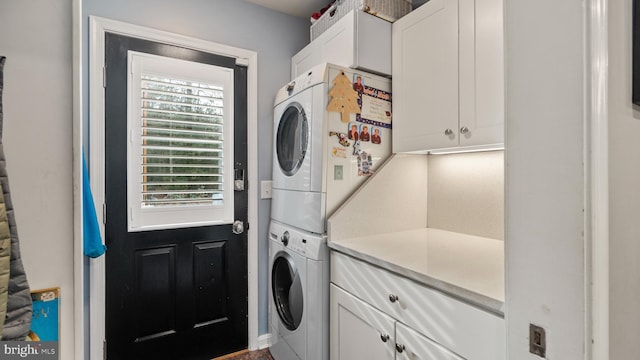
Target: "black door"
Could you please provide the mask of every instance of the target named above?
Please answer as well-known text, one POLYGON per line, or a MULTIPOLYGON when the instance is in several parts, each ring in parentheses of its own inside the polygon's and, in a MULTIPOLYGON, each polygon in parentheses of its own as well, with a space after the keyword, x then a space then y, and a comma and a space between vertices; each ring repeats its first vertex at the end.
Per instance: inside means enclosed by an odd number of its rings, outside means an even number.
MULTIPOLYGON (((105 131, 106 163, 106 267, 106 351, 108 359, 209 359, 247 347, 247 241, 246 232, 241 233, 230 224, 201 226, 142 231, 128 231, 127 179, 128 153, 127 107, 128 55, 131 51, 219 66, 233 69, 234 99, 233 144, 233 154, 225 154, 225 161, 232 160, 242 186, 246 169, 246 68, 235 64, 235 59, 165 44, 111 34, 106 34, 106 127, 105 131)), ((247 196, 245 191, 233 191, 234 218, 247 223, 247 196)))

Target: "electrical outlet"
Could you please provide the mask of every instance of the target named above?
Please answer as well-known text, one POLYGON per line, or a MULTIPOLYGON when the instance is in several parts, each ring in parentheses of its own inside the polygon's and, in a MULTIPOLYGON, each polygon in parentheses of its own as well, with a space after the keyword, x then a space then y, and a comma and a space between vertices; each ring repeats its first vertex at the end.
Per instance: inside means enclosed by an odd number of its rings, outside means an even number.
POLYGON ((261 182, 261 199, 271 199, 272 197, 272 181, 270 180, 264 180, 262 181, 261 182))
POLYGON ((543 358, 547 357, 546 356, 546 336, 544 328, 531 324, 530 325, 530 332, 529 336, 530 344, 530 350, 529 348, 530 353, 537 355, 543 358))

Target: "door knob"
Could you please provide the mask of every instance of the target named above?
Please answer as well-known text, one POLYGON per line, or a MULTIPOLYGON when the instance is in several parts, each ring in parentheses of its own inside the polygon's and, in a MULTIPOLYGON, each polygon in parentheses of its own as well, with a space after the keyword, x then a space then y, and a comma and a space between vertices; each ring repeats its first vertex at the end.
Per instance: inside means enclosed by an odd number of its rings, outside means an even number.
POLYGON ((398 353, 402 353, 405 349, 405 346, 401 344, 396 344, 396 350, 398 353))
POLYGON ((399 297, 398 296, 394 294, 390 294, 389 297, 390 302, 393 303, 397 302, 399 299, 399 297))
POLYGON ((386 334, 381 334, 380 337, 382 342, 386 343, 390 338, 390 335, 386 334))
POLYGON ((468 128, 463 126, 463 127, 460 128, 460 133, 462 134, 466 134, 470 131, 469 130, 468 128))
POLYGON ((237 221, 234 221, 232 228, 233 233, 236 234, 242 234, 244 231, 244 222, 239 220, 235 220, 237 221))
POLYGON ((449 136, 453 135, 453 130, 449 128, 447 128, 444 132, 445 135, 449 136))

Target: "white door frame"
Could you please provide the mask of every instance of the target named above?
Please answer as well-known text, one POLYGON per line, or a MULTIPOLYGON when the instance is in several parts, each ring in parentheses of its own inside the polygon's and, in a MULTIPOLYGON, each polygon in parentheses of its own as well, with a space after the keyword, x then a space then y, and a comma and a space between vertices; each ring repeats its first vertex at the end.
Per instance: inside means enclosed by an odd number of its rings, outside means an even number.
POLYGON ((585 316, 586 329, 585 338, 586 347, 585 359, 609 360, 610 331, 609 314, 610 303, 609 298, 609 178, 608 103, 608 0, 587 0, 585 44, 586 50, 584 55, 586 62, 586 94, 585 145, 585 173, 586 183, 585 192, 586 202, 585 223, 587 224, 585 234, 586 261, 585 268, 585 294, 587 309, 585 316))
MULTIPOLYGON (((98 217, 103 212, 102 205, 105 200, 105 144, 104 140, 105 114, 103 75, 105 52, 105 33, 107 32, 185 47, 235 58, 239 64, 248 66, 247 81, 248 116, 247 120, 248 214, 248 223, 258 225, 257 175, 258 171, 257 124, 257 56, 256 52, 135 25, 93 16, 89 16, 89 108, 89 175, 98 217)), ((105 260, 103 256, 90 261, 89 269, 90 337, 90 359, 103 359, 103 341, 105 337, 105 260)), ((248 230, 248 349, 258 349, 258 276, 257 272, 258 258, 257 249, 258 241, 256 227, 248 230)), ((104 240, 104 225, 100 224, 102 236, 104 240)))

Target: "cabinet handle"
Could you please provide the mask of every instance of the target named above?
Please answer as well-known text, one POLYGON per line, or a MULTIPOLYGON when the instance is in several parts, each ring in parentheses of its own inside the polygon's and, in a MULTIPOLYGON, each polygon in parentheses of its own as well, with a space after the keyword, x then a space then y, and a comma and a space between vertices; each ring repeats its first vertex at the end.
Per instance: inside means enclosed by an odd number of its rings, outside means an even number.
POLYGON ((398 353, 401 353, 405 350, 405 346, 401 344, 398 344, 398 342, 395 346, 396 350, 398 353))
POLYGON ((444 132, 445 135, 450 136, 453 134, 453 130, 449 128, 447 128, 444 132))
POLYGON ((394 294, 390 294, 389 297, 390 302, 393 303, 394 303, 399 300, 399 297, 398 296, 394 294))
POLYGON ((469 131, 470 130, 466 127, 464 126, 460 128, 460 133, 463 134, 467 134, 469 131))
POLYGON ((386 334, 381 334, 380 337, 381 341, 385 343, 390 339, 390 335, 386 334))

